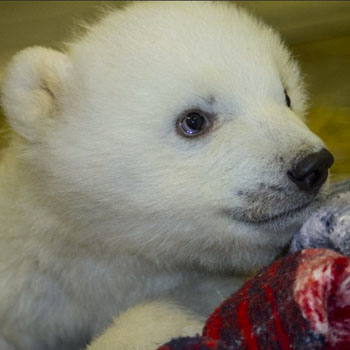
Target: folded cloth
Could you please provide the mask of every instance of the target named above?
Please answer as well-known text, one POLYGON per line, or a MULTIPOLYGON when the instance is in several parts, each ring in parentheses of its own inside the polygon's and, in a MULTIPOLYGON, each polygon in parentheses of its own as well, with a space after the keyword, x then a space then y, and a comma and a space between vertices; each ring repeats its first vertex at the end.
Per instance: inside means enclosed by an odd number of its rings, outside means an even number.
POLYGON ((157 350, 288 350, 350 350, 350 259, 333 251, 325 249, 306 249, 279 259, 246 282, 243 287, 218 307, 208 319, 201 336, 174 339, 157 350))
POLYGON ((326 201, 322 205, 319 210, 314 213, 304 224, 300 230, 294 236, 291 244, 290 251, 295 252, 307 248, 326 248, 334 250, 346 256, 350 256, 350 181, 344 181, 333 186, 330 194, 326 201))

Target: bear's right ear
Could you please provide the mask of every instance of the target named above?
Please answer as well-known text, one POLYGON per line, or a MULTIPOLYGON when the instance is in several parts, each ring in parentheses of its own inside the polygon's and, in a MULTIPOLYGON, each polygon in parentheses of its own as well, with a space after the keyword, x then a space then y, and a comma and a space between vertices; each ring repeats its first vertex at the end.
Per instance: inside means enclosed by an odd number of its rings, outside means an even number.
POLYGON ((14 56, 5 72, 2 87, 2 104, 4 111, 9 123, 16 132, 25 138, 30 141, 34 141, 45 127, 51 124, 51 115, 58 103, 58 99, 64 87, 66 81, 72 71, 72 65, 68 56, 63 53, 52 49, 40 47, 31 47, 20 52, 14 56))

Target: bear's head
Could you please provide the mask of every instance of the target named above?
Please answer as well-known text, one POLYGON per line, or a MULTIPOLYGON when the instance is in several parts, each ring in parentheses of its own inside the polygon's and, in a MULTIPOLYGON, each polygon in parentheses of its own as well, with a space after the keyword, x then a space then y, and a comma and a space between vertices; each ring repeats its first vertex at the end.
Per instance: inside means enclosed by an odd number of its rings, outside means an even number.
POLYGON ((132 5, 121 11, 111 12, 99 23, 91 27, 85 35, 69 45, 65 53, 39 47, 29 48, 15 56, 9 66, 3 82, 3 106, 10 123, 18 135, 16 142, 20 158, 29 165, 46 204, 62 214, 62 221, 70 222, 90 242, 105 242, 108 249, 142 255, 158 261, 182 264, 201 264, 211 268, 240 268, 269 262, 280 252, 325 191, 328 170, 333 160, 320 139, 304 125, 305 94, 298 67, 276 33, 237 7, 225 3, 187 2, 147 2, 132 5))

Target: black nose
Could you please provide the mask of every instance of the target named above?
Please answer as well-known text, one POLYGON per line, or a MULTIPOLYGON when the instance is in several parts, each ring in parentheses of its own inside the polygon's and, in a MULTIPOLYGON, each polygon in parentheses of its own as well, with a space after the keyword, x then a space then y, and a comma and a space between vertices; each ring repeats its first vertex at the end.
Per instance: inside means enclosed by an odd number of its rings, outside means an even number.
POLYGON ((310 192, 318 190, 324 183, 328 176, 328 169, 333 165, 334 159, 330 152, 326 149, 322 149, 321 151, 314 153, 308 155, 296 163, 292 169, 287 172, 288 177, 302 190, 305 191, 310 192))

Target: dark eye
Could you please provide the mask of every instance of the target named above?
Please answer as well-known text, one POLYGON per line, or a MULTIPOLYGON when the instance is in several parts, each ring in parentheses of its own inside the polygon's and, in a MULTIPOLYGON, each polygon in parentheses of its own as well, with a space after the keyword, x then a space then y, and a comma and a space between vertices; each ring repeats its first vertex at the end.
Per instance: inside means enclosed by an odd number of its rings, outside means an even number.
POLYGON ((286 90, 284 90, 286 104, 290 109, 291 107, 291 100, 289 96, 288 95, 286 90))
POLYGON ((178 131, 182 136, 191 137, 195 137, 200 135, 204 133, 210 129, 212 125, 212 121, 210 117, 207 113, 200 111, 194 110, 196 111, 188 111, 181 115, 177 122, 177 127, 178 131))

